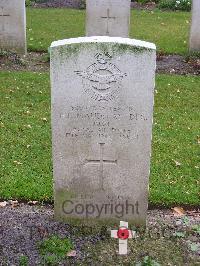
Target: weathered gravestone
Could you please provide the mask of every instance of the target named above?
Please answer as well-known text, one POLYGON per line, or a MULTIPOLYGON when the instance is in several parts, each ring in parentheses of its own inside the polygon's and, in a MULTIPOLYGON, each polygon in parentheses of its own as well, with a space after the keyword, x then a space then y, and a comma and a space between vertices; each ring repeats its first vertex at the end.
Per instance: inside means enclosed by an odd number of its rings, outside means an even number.
POLYGON ((200 0, 193 0, 192 7, 192 21, 190 35, 190 50, 193 51, 200 51, 200 0))
POLYGON ((107 221, 124 219, 130 223, 139 224, 145 224, 148 199, 148 182, 150 163, 151 141, 155 67, 156 57, 155 44, 123 38, 105 37, 84 37, 53 42, 51 48, 52 111, 53 149, 53 158, 55 190, 55 215, 56 219, 81 218, 95 218, 99 220, 109 219, 107 221))
POLYGON ((86 0, 86 36, 101 36, 124 37, 128 37, 129 33, 130 10, 130 6, 131 0, 86 0))
POLYGON ((24 54, 26 53, 26 21, 25 4, 25 0, 0 0, 0 49, 9 50, 24 54))

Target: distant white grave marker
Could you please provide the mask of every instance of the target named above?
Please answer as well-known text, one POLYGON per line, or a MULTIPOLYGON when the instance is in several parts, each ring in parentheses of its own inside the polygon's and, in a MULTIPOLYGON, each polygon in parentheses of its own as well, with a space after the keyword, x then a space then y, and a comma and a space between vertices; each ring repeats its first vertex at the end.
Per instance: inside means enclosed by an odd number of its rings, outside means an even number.
POLYGON ((131 0, 87 0, 86 5, 86 36, 99 36, 128 37, 129 33, 130 15, 130 6, 131 0))
POLYGON ((26 52, 26 23, 25 4, 25 0, 0 0, 0 49, 14 51, 23 54, 27 53, 26 52))
POLYGON ((192 5, 192 18, 190 34, 190 50, 193 51, 200 51, 200 0, 193 0, 192 5))

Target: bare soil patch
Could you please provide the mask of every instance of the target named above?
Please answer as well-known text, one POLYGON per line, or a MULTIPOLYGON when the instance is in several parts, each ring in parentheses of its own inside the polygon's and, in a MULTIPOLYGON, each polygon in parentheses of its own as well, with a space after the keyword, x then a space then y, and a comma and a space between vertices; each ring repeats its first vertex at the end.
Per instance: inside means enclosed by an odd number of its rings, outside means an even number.
POLYGON ((25 71, 40 72, 49 71, 49 57, 47 53, 41 53, 31 52, 29 53, 25 56, 20 57, 20 56, 14 53, 8 52, 4 52, 0 54, 0 70, 5 71, 25 71))
POLYGON ((183 56, 179 55, 162 55, 158 54, 157 57, 157 73, 166 73, 184 75, 190 74, 193 75, 200 75, 200 58, 192 58, 192 57, 187 59, 183 56))
MULTIPOLYGON (((47 53, 43 53, 29 52, 26 57, 20 57, 13 53, 9 53, 5 52, 5 53, 0 54, 0 71, 25 71, 42 72, 49 71, 49 56, 47 53)), ((157 54, 157 73, 177 74, 182 75, 200 75, 200 58, 191 58, 186 60, 185 56, 177 55, 165 55, 157 54)))
POLYGON ((45 1, 45 0, 38 3, 32 3, 31 5, 32 7, 41 8, 50 8, 48 7, 57 8, 63 8, 61 7, 70 8, 76 8, 78 9, 83 8, 83 1, 79 0, 51 0, 45 1))
POLYGON ((148 2, 144 4, 136 2, 132 2, 131 4, 131 8, 139 10, 147 10, 151 11, 155 9, 157 6, 158 5, 154 2, 148 1, 150 2, 148 2))
MULTIPOLYGON (((41 8, 64 8, 71 8, 80 9, 85 8, 85 6, 84 1, 80 0, 44 0, 39 3, 34 2, 34 3, 31 4, 32 7, 41 8)), ((144 4, 135 2, 131 2, 131 8, 137 9, 140 10, 154 10, 156 7, 157 6, 155 2, 151 1, 148 2, 144 4)))

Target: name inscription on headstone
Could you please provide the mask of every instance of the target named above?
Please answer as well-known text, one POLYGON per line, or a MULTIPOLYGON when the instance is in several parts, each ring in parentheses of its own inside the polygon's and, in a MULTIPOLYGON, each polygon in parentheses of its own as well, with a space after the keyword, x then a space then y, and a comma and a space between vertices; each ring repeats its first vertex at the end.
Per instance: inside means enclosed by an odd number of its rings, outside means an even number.
POLYGON ((137 121, 144 121, 148 120, 148 114, 142 113, 138 113, 134 110, 134 106, 112 107, 108 107, 102 106, 98 109, 96 105, 92 106, 71 106, 69 112, 61 115, 63 118, 73 120, 79 119, 80 120, 89 122, 89 127, 78 127, 78 126, 71 128, 66 132, 65 136, 68 138, 76 138, 80 137, 85 138, 89 138, 94 136, 102 137, 106 139, 110 137, 115 133, 119 137, 123 139, 138 139, 139 135, 137 134, 137 130, 132 128, 132 125, 137 124, 137 121), (122 128, 116 125, 117 121, 125 117, 132 124, 130 128, 122 128), (103 113, 107 110, 107 114, 103 113))

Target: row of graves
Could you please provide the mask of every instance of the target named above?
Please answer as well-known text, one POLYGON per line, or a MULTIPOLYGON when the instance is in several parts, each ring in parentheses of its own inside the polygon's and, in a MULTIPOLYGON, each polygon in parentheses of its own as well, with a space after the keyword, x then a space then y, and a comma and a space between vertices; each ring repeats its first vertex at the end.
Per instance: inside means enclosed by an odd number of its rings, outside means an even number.
MULTIPOLYGON (((53 163, 55 206, 55 219, 65 221, 76 221, 97 223, 102 222, 108 224, 119 223, 126 228, 131 224, 139 226, 146 224, 151 148, 152 128, 156 59, 156 46, 152 43, 128 38, 130 14, 130 0, 87 0, 86 37, 61 40, 53 42, 50 48, 51 67, 52 129, 53 163)), ((25 4, 24 0, 0 0, 1 19, 0 38, 0 47, 26 54, 26 34, 25 4)), ((200 50, 200 0, 194 0, 190 44, 191 50, 200 50)), ((124 230, 120 239, 124 240, 131 236, 124 230)), ((126 246, 123 241, 120 251, 121 255, 126 253, 126 246)), ((116 238, 116 232, 112 232, 112 236, 116 238)))
MULTIPOLYGON (((87 5, 86 32, 86 36, 99 36, 122 37, 128 37, 130 16, 130 0, 108 0, 110 1, 102 0, 86 0, 87 5)), ((11 50, 21 54, 26 54, 27 50, 26 37, 26 15, 25 0, 0 0, 0 49, 11 50)), ((192 9, 192 20, 190 34, 190 51, 200 51, 200 0, 193 0, 192 9)))

